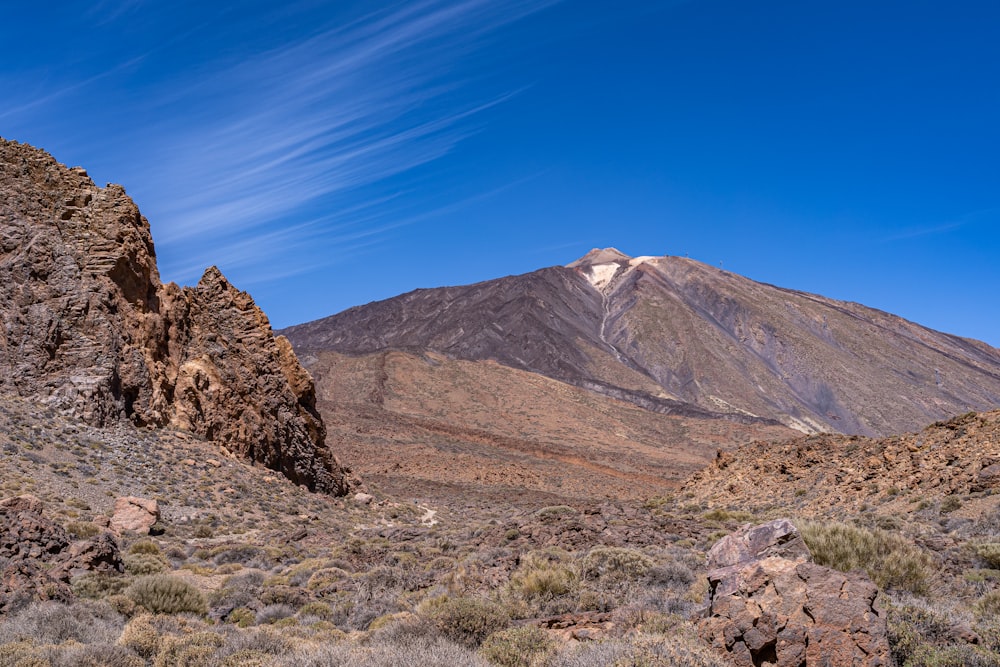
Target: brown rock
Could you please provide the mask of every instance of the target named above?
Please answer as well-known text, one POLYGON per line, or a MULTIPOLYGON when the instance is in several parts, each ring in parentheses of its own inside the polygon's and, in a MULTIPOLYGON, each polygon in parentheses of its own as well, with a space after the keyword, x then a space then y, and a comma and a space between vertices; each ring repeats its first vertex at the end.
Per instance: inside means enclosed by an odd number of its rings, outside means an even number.
POLYGON ((751 528, 747 526, 722 540, 710 551, 710 605, 707 619, 701 622, 701 634, 716 647, 727 652, 736 664, 748 666, 770 664, 780 667, 800 667, 804 665, 886 667, 891 664, 884 613, 876 604, 877 587, 860 570, 845 574, 813 563, 798 533, 786 519, 751 528))
POLYGON ((67 582, 71 576, 89 571, 120 572, 124 570, 117 543, 110 534, 104 533, 92 539, 71 544, 68 535, 62 527, 45 517, 41 501, 32 496, 21 496, 0 501, 0 614, 15 611, 35 600, 49 600, 68 601, 73 597, 67 582))
POLYGON ((118 498, 115 503, 114 512, 110 521, 110 526, 112 530, 118 533, 130 531, 142 534, 148 534, 150 529, 160 518, 160 513, 157 501, 131 496, 118 498))
POLYGON ((67 169, 46 153, 26 145, 0 140, 0 314, 5 328, 0 333, 0 389, 38 399, 99 426, 127 419, 138 425, 171 426, 187 430, 278 471, 313 490, 345 495, 352 480, 326 447, 324 425, 316 411, 313 383, 284 342, 276 340, 267 319, 247 294, 232 287, 215 267, 210 268, 194 289, 160 283, 149 225, 120 185, 98 188, 82 169, 67 169))

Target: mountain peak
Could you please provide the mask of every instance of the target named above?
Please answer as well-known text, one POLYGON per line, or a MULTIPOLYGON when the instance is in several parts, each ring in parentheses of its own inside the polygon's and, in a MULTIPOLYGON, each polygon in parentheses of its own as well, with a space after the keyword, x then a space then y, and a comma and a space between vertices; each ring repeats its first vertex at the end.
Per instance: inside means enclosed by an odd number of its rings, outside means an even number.
POLYGON ((631 257, 612 247, 606 248, 595 248, 582 257, 568 264, 568 268, 582 267, 615 262, 627 262, 631 260, 631 257))

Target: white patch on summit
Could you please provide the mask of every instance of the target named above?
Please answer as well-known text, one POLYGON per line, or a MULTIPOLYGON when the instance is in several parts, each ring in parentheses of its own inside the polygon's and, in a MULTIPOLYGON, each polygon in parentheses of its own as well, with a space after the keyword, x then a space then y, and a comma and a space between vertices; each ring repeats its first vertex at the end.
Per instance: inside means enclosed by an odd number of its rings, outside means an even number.
POLYGON ((619 264, 615 262, 599 264, 588 266, 585 274, 589 282, 600 291, 609 284, 620 268, 619 264))

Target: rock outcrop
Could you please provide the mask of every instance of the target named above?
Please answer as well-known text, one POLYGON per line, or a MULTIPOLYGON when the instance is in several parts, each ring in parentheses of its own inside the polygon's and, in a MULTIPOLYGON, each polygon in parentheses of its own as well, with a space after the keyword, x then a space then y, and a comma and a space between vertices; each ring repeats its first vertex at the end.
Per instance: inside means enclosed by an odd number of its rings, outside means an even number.
POLYGON ((36 600, 53 600, 66 602, 73 598, 69 583, 70 577, 90 571, 110 573, 125 571, 117 543, 109 533, 101 533, 91 539, 72 542, 63 528, 44 516, 42 501, 32 496, 19 496, 0 501, 0 614, 15 611, 36 600))
POLYGON ((755 527, 747 526, 721 540, 709 552, 710 605, 708 618, 701 623, 701 634, 716 647, 729 653, 735 664, 748 666, 807 667, 885 667, 891 665, 885 615, 876 603, 877 588, 863 572, 842 573, 813 563, 807 547, 795 527, 788 520, 778 520, 755 527))
POLYGON ((249 295, 234 288, 215 267, 209 269, 194 289, 160 282, 149 224, 121 186, 97 187, 82 168, 66 168, 46 153, 26 145, 0 140, 0 314, 0 390, 42 400, 97 426, 128 419, 137 425, 170 426, 187 430, 286 475, 295 482, 321 492, 343 494, 350 488, 349 476, 326 447, 324 424, 316 411, 314 386, 284 339, 274 337, 268 321, 249 295))

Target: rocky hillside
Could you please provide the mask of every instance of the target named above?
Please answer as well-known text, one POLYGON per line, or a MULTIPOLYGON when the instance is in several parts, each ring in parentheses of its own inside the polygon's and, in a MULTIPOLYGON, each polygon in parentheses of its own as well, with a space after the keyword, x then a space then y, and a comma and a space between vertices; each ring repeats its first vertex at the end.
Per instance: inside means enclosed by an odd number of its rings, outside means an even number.
POLYGON ((1000 405, 1000 351, 983 343, 937 332, 872 308, 760 283, 680 257, 628 257, 613 249, 594 251, 566 267, 555 267, 468 286, 420 290, 284 330, 297 350, 311 353, 326 350, 357 356, 387 349, 430 350, 461 360, 493 360, 665 413, 744 420, 777 421, 805 432, 825 431, 866 435, 896 434, 973 409, 986 410, 1000 405))
POLYGON ((428 499, 451 505, 476 499, 522 505, 571 503, 583 500, 640 499, 675 491, 682 479, 711 462, 717 450, 728 450, 757 439, 791 437, 797 433, 781 425, 663 415, 543 376, 495 363, 455 360, 436 353, 415 354, 401 351, 386 351, 358 357, 323 351, 305 360, 317 382, 318 406, 328 427, 328 440, 366 482, 396 497, 428 499))
POLYGON ((288 476, 291 480, 326 493, 346 493, 348 477, 325 444, 325 427, 315 408, 314 386, 285 339, 274 337, 267 319, 247 294, 232 287, 217 269, 210 268, 195 288, 160 283, 149 225, 121 186, 97 187, 82 168, 66 168, 40 149, 0 139, 0 315, 0 391, 34 399, 93 425, 106 426, 126 419, 139 426, 168 426, 188 431, 288 476))
POLYGON ((1000 410, 984 413, 970 413, 930 425, 919 432, 879 439, 825 434, 798 438, 781 443, 758 442, 731 452, 720 452, 711 466, 693 476, 684 486, 685 496, 710 506, 762 513, 776 506, 803 516, 818 515, 829 516, 832 510, 847 518, 870 510, 897 515, 932 508, 977 519, 994 513, 995 500, 991 498, 1000 488, 1000 410))

